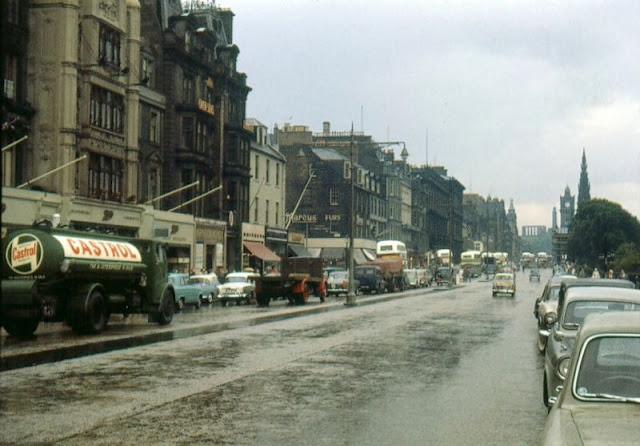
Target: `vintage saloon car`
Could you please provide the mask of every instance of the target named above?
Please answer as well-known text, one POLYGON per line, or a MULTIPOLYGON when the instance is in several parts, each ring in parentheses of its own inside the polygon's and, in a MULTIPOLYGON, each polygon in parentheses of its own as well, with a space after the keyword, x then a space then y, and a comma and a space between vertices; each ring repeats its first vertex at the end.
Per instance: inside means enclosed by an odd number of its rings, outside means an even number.
POLYGON ((227 274, 224 283, 218 286, 218 300, 221 302, 222 306, 226 306, 229 302, 235 302, 238 306, 242 303, 251 304, 254 300, 255 302, 256 294, 255 290, 256 286, 255 282, 258 277, 255 273, 247 272, 234 272, 227 274))
POLYGON ((376 265, 355 266, 354 273, 354 279, 358 281, 359 285, 359 291, 381 294, 385 292, 385 280, 381 268, 376 265))
POLYGON ((188 283, 195 285, 200 286, 202 291, 200 295, 201 302, 204 303, 212 304, 216 298, 218 293, 219 280, 215 274, 197 274, 189 277, 188 283))
POLYGON ((563 281, 569 283, 569 280, 575 286, 605 286, 612 287, 633 288, 634 284, 630 281, 626 280, 583 279, 579 279, 575 276, 571 275, 555 275, 547 283, 541 296, 537 298, 534 307, 534 314, 538 321, 538 339, 537 344, 539 352, 544 353, 548 337, 551 329, 557 318, 558 297, 560 292, 560 287, 563 281))
MULTIPOLYGON (((335 270, 329 272, 327 279, 326 289, 326 293, 329 297, 330 295, 337 296, 341 294, 347 294, 349 291, 349 272, 345 270, 335 270)), ((355 293, 358 294, 359 290, 359 282, 354 276, 354 286, 353 288, 355 293)))
POLYGON ((549 414, 539 442, 540 446, 607 445, 637 445, 640 441, 640 311, 620 313, 590 314, 585 320, 576 339, 575 350, 567 370, 566 382, 561 389, 556 403, 549 414))
POLYGON ((500 272, 502 273, 497 273, 494 277, 492 285, 492 294, 494 297, 498 294, 504 293, 506 294, 510 294, 512 297, 515 296, 516 290, 515 273, 500 272))
POLYGON ((579 281, 566 281, 562 283, 559 297, 557 318, 548 337, 544 363, 543 390, 543 403, 550 408, 556 401, 559 387, 565 379, 577 332, 584 319, 588 314, 615 311, 640 311, 640 290, 615 287, 579 285, 579 281))
POLYGON ((204 294, 208 292, 203 289, 202 284, 189 282, 189 275, 185 273, 170 273, 168 277, 174 288, 177 310, 182 310, 185 305, 191 305, 198 309, 200 308, 204 299, 209 299, 204 294))

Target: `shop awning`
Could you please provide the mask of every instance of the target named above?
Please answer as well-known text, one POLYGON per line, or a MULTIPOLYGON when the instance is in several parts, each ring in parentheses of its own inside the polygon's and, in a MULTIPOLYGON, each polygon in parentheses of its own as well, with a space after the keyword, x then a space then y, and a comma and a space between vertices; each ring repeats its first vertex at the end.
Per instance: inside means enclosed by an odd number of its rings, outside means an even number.
POLYGON ((375 252, 373 252, 367 249, 363 248, 362 251, 364 255, 367 259, 369 261, 375 260, 376 259, 376 255, 375 252))
POLYGON ((300 257, 317 257, 317 255, 313 255, 310 251, 305 248, 304 246, 300 245, 289 244, 288 246, 289 250, 289 254, 293 253, 293 256, 300 257))
POLYGON ((322 248, 322 250, 321 257, 325 259, 334 260, 345 259, 346 253, 346 252, 345 248, 340 248, 332 247, 330 248, 322 248))
POLYGON ((354 257, 354 261, 356 265, 359 265, 368 261, 368 260, 363 253, 363 250, 358 248, 354 248, 353 253, 354 257))
POLYGON ((246 241, 242 243, 246 249, 253 255, 265 261, 278 262, 282 259, 277 255, 267 247, 261 243, 257 242, 252 242, 246 241))

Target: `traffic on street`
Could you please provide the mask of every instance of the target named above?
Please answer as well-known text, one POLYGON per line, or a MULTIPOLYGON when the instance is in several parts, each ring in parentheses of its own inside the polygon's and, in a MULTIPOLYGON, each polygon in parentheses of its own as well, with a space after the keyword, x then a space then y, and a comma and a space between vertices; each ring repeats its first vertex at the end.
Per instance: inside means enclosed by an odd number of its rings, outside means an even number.
MULTIPOLYGON (((177 337, 135 345, 60 361, 2 371, 0 383, 0 444, 261 444, 386 444, 534 444, 544 426, 547 411, 541 399, 542 359, 536 348, 537 327, 530 308, 544 286, 518 275, 518 295, 492 297, 492 283, 483 277, 456 286, 427 288, 383 295, 359 296, 358 305, 345 307, 343 297, 296 307, 273 305, 267 309, 254 306, 210 307, 179 313, 170 327, 145 326, 141 324, 111 324, 98 340, 114 336, 140 338, 144 330, 183 332, 177 337), (214 326, 208 331, 194 327, 214 326)), ((90 339, 73 334, 68 328, 51 324, 40 329, 35 339, 16 343, 36 350, 41 340, 54 344, 83 344, 90 339)), ((14 340, 2 333, 3 351, 19 348, 14 340)), ((551 270, 543 270, 543 284, 551 270)))

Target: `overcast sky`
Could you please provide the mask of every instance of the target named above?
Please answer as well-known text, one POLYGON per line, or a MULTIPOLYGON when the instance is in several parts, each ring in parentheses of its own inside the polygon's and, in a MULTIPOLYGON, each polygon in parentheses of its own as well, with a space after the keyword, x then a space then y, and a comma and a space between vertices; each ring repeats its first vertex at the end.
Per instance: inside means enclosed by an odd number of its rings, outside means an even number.
POLYGON ((592 196, 616 201, 636 217, 640 216, 640 1, 533 1, 303 0, 217 0, 217 6, 232 8, 234 15, 234 40, 240 49, 238 70, 246 73, 251 90, 246 113, 270 127, 287 123, 307 126, 316 133, 322 131, 322 121, 330 121, 332 131, 362 130, 378 141, 405 141, 412 164, 441 164, 471 192, 503 198, 507 206, 512 198, 519 225, 551 225, 552 210, 567 185, 577 198, 582 150, 586 151, 592 196))

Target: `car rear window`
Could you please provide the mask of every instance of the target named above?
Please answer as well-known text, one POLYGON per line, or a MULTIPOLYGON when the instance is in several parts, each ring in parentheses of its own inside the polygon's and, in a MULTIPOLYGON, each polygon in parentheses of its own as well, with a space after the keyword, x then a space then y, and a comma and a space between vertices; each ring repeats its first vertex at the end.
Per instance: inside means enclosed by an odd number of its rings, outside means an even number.
POLYGON ((602 300, 600 301, 583 301, 571 302, 567 305, 567 309, 565 313, 564 324, 565 328, 576 328, 581 325, 587 315, 594 313, 600 313, 612 311, 636 311, 640 310, 640 304, 628 302, 608 301, 602 300))

